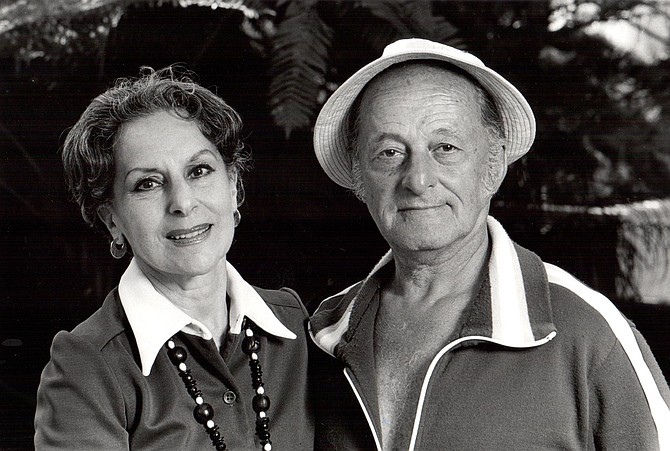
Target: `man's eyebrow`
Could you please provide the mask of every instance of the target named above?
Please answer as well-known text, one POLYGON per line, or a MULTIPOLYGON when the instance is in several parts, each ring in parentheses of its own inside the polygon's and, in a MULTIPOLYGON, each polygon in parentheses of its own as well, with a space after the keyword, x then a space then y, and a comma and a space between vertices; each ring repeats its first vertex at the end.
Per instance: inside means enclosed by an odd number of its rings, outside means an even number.
POLYGON ((398 141, 402 141, 402 139, 400 135, 396 133, 392 132, 383 132, 373 138, 372 142, 374 143, 378 143, 387 139, 390 139, 398 141))
POLYGON ((448 127, 439 127, 432 132, 435 134, 446 135, 451 136, 455 136, 459 134, 453 129, 448 127))

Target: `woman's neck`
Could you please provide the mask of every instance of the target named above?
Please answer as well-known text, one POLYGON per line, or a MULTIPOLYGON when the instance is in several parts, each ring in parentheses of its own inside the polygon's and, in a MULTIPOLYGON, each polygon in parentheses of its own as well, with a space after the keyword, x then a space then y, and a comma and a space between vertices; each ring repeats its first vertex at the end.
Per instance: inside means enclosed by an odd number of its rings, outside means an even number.
POLYGON ((157 291, 164 296, 173 304, 192 318, 204 324, 210 331, 218 348, 229 328, 228 308, 226 300, 227 286, 227 278, 226 263, 224 259, 215 271, 202 275, 187 277, 178 277, 156 271, 141 262, 138 262, 142 270, 157 291))

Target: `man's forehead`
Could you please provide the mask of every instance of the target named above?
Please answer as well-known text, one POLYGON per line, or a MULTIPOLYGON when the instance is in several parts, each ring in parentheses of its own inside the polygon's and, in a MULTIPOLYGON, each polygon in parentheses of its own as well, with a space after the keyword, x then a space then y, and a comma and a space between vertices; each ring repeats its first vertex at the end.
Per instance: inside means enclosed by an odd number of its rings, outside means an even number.
POLYGON ((400 104, 421 110, 425 107, 439 103, 452 107, 478 105, 478 91, 473 83, 459 74, 446 68, 428 64, 416 63, 392 68, 384 72, 370 82, 360 97, 360 112, 366 116, 373 110, 380 108, 384 109, 400 104), (435 101, 440 97, 443 101, 435 101))
POLYGON ((414 60, 394 65, 390 67, 376 76, 370 81, 362 92, 362 96, 371 91, 386 88, 390 86, 406 85, 410 87, 416 88, 418 83, 427 80, 437 80, 448 84, 453 83, 463 83, 474 89, 476 84, 459 68, 450 64, 441 62, 424 60, 414 60))

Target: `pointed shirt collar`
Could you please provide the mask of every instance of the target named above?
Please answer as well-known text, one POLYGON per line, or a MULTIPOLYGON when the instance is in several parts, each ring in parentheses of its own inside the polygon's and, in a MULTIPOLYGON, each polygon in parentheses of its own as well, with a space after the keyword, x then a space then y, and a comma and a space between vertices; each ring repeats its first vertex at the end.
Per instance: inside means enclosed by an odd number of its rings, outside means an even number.
MULTIPOLYGON (((213 338, 211 332, 204 324, 188 315, 159 293, 141 270, 135 259, 133 259, 121 278, 118 290, 121 302, 136 340, 140 356, 143 376, 148 376, 158 353, 169 338, 180 331, 209 340, 213 338)), ((231 301, 229 312, 229 331, 233 334, 240 334, 244 317, 249 318, 266 332, 282 338, 295 339, 296 335, 283 325, 252 286, 245 281, 230 263, 227 263, 227 293, 231 301)))

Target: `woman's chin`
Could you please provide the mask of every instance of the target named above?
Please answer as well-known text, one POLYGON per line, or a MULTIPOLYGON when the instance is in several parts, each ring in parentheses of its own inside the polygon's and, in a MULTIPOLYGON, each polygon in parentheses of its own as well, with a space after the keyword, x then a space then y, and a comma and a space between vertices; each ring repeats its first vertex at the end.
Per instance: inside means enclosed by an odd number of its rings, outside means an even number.
POLYGON ((136 256, 143 271, 147 275, 165 279, 178 280, 193 278, 215 273, 218 277, 225 268, 226 258, 225 254, 220 256, 202 255, 207 253, 197 253, 199 254, 178 256, 162 263, 154 262, 147 262, 136 256))

